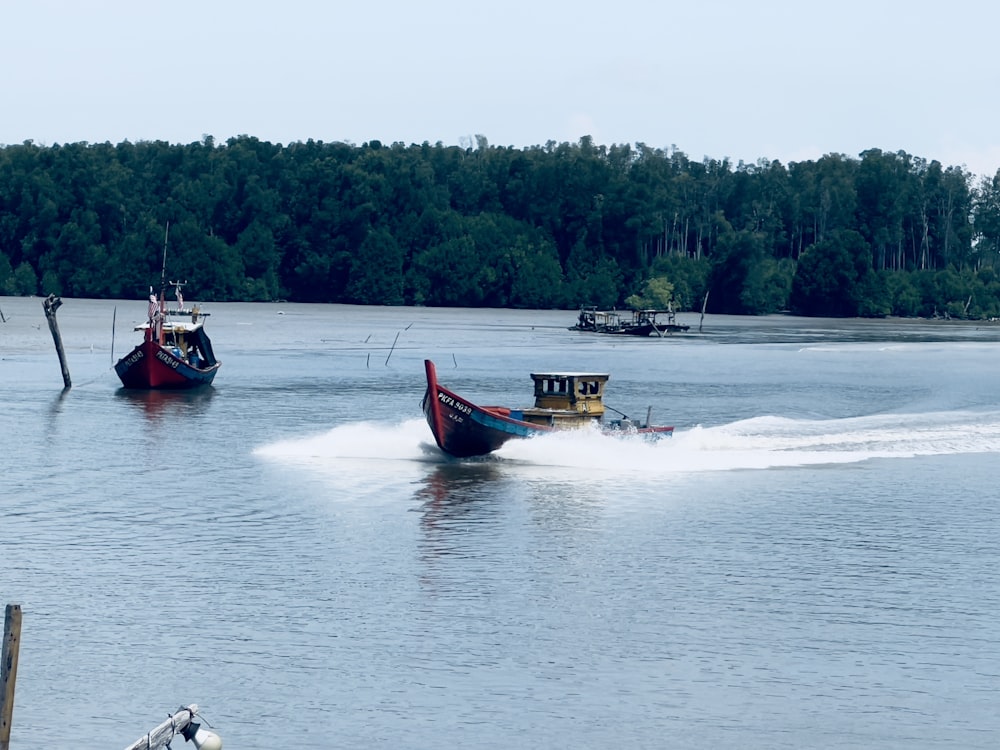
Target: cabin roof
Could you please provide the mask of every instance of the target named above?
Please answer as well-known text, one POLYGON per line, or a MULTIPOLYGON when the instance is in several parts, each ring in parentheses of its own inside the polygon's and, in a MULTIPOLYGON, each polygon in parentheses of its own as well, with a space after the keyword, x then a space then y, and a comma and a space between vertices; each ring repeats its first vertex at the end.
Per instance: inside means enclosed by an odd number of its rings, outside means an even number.
MULTIPOLYGON (((163 323, 162 327, 164 331, 170 331, 176 333, 181 332, 185 332, 189 333, 203 327, 203 321, 199 321, 195 323, 184 321, 168 320, 163 323)), ((147 330, 150 326, 149 321, 135 325, 133 331, 147 330)))
POLYGON ((552 379, 556 380, 567 379, 608 379, 610 374, 604 373, 570 372, 552 372, 548 373, 531 373, 532 379, 552 379))

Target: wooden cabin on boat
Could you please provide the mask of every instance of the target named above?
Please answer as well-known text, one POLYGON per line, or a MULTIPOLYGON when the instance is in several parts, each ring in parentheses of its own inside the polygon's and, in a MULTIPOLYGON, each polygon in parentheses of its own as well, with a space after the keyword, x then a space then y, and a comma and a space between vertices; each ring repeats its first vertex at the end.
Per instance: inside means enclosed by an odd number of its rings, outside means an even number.
POLYGON ((605 374, 565 373, 531 373, 534 384, 534 408, 525 408, 519 418, 530 423, 559 428, 585 426, 589 423, 602 420, 605 412, 603 401, 604 388, 609 376, 605 374))

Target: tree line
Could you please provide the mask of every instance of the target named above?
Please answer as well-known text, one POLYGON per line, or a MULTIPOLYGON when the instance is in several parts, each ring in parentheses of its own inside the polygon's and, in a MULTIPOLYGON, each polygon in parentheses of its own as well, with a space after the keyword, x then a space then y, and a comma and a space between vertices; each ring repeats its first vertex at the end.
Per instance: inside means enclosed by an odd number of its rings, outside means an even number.
POLYGON ((786 310, 803 315, 1000 317, 1000 170, 991 178, 907 154, 870 149, 855 157, 834 153, 802 162, 693 160, 680 151, 637 144, 598 146, 590 138, 523 149, 492 146, 480 135, 472 145, 295 142, 283 146, 243 135, 221 144, 208 137, 187 145, 157 141, 43 146, 30 142, 0 147, 0 293, 109 298, 143 297, 160 280, 165 227, 170 224, 166 263, 169 277, 187 279, 190 296, 203 300, 335 302, 363 304, 533 308, 614 307, 642 298, 643 290, 667 290, 676 308, 735 314, 763 314, 786 310))

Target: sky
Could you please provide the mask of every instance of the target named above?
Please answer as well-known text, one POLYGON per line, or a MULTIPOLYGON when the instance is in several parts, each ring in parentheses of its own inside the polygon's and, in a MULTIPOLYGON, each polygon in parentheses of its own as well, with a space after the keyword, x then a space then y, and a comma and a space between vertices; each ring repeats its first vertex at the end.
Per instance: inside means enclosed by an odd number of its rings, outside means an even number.
POLYGON ((992 178, 1000 167, 1000 56, 997 52, 1000 4, 983 0, 838 0, 689 0, 504 0, 407 0, 0 0, 0 144, 153 141, 188 144, 212 135, 218 144, 241 134, 284 145, 295 141, 474 144, 481 135, 490 145, 520 148, 592 138, 596 145, 633 144, 681 152, 693 159, 804 161, 835 152, 856 158, 867 149, 906 153, 992 178))

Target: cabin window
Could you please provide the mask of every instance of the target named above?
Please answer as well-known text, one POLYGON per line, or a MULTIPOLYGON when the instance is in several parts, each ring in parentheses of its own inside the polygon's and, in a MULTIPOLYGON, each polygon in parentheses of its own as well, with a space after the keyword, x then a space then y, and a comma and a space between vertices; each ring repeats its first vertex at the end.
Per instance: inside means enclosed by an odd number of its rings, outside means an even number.
POLYGON ((568 384, 566 380, 549 378, 542 381, 542 389, 545 394, 557 394, 555 393, 565 394, 568 388, 568 384))

